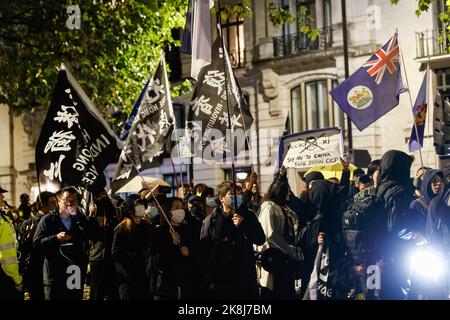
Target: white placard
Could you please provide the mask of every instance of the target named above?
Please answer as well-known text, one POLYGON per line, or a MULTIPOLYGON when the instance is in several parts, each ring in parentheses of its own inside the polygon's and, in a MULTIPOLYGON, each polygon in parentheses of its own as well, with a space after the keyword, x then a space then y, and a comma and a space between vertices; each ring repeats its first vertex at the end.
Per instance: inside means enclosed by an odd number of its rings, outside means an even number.
POLYGON ((299 140, 291 142, 290 147, 284 160, 283 164, 286 168, 307 169, 318 166, 329 166, 340 162, 340 158, 342 155, 342 148, 341 144, 342 140, 341 133, 338 133, 326 136, 311 136, 311 133, 304 139, 299 138, 299 140))

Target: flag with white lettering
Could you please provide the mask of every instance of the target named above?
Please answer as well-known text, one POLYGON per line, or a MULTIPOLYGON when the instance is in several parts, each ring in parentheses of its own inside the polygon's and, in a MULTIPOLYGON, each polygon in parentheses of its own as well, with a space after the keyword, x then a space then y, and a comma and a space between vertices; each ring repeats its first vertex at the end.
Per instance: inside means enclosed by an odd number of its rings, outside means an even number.
POLYGON ((252 126, 253 118, 238 82, 231 68, 230 61, 225 46, 222 47, 222 38, 218 37, 213 45, 212 56, 212 63, 201 70, 199 76, 189 108, 186 126, 186 136, 191 139, 195 156, 220 162, 234 149, 233 155, 244 148, 246 140, 246 131, 252 126), (222 49, 225 48, 225 55, 222 49), (227 83, 228 90, 225 89, 227 83))
POLYGON ((168 79, 164 59, 161 59, 153 77, 150 82, 143 97, 119 159, 113 181, 111 183, 111 193, 117 192, 118 190, 142 171, 149 168, 160 166, 162 162, 166 141, 171 135, 175 121, 172 103, 169 90, 168 79))
POLYGON ((68 70, 62 65, 51 103, 38 140, 36 146, 36 165, 38 180, 41 190, 55 189, 70 185, 84 188, 94 193, 102 191, 106 184, 105 177, 103 171, 109 163, 116 160, 120 152, 120 143, 114 133, 68 70))

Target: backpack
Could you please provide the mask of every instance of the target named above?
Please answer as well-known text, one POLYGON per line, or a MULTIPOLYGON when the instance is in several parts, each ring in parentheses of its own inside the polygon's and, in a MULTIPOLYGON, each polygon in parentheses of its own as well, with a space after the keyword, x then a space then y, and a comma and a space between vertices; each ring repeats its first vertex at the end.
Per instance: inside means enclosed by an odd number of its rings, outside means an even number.
POLYGON ((370 229, 373 223, 377 223, 374 221, 376 212, 375 208, 376 204, 374 188, 364 190, 355 196, 355 201, 348 207, 343 216, 343 227, 344 235, 347 247, 351 254, 356 264, 363 264, 367 262, 370 245, 370 229))

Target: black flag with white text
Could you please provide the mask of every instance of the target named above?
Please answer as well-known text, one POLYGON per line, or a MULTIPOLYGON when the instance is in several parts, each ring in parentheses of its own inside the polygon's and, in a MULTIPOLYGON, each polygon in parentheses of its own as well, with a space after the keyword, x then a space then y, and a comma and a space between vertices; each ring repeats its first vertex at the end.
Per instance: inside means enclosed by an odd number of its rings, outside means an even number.
POLYGON ((162 58, 159 63, 156 71, 149 84, 143 97, 126 141, 116 168, 114 179, 111 184, 111 194, 119 191, 121 187, 134 178, 141 171, 161 165, 165 149, 165 145, 168 138, 170 138, 175 120, 170 93, 164 59, 162 58))
POLYGON ((106 184, 103 171, 109 163, 115 161, 120 153, 119 142, 109 126, 67 69, 62 65, 50 106, 45 119, 36 147, 35 157, 39 185, 41 190, 58 189, 67 185, 82 187, 94 193, 102 191, 106 184))
POLYGON ((234 154, 232 146, 238 154, 244 147, 247 131, 253 123, 253 119, 246 101, 244 98, 238 82, 232 70, 230 61, 225 46, 222 46, 222 37, 218 36, 212 47, 212 62, 201 69, 190 105, 186 126, 187 139, 191 139, 195 156, 220 162, 230 153, 234 154), (231 140, 230 129, 234 137, 231 140), (238 145, 234 144, 237 136, 238 145), (228 91, 224 88, 226 83, 228 91))

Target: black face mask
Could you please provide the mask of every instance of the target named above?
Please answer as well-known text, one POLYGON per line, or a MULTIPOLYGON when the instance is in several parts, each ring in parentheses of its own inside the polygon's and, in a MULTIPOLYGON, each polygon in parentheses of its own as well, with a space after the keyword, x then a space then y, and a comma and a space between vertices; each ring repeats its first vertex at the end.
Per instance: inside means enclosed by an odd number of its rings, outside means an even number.
POLYGON ((204 215, 203 210, 204 209, 198 206, 192 206, 189 210, 190 214, 195 217, 200 217, 204 215))

